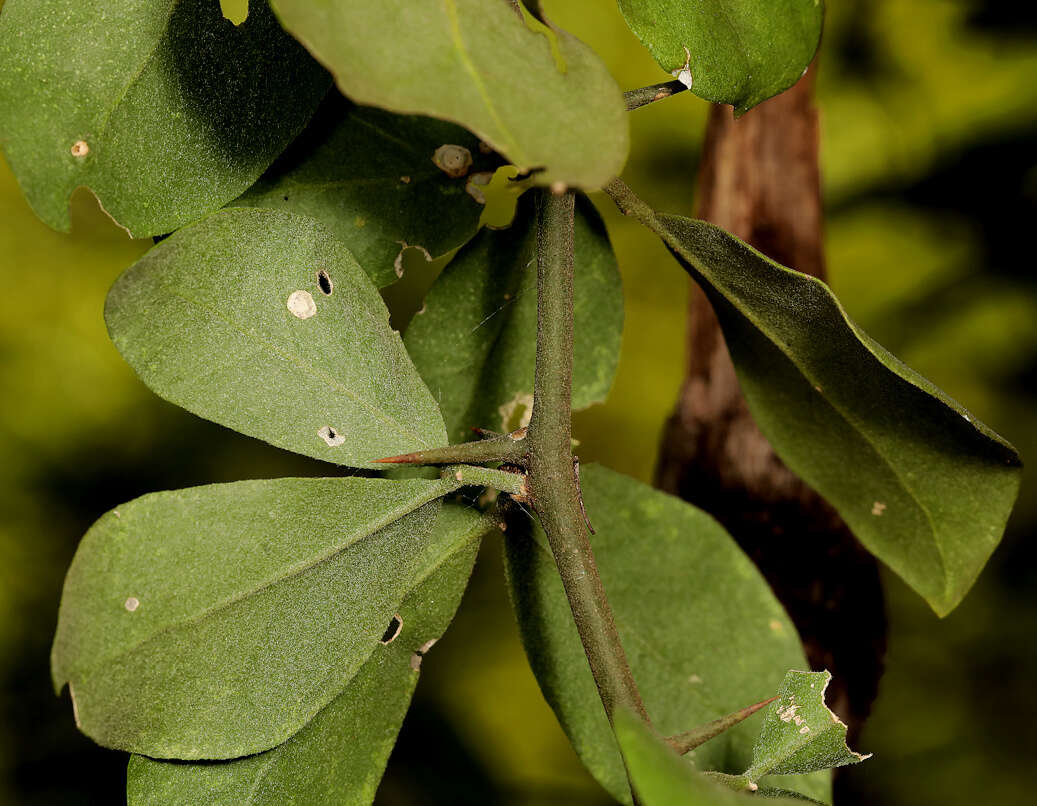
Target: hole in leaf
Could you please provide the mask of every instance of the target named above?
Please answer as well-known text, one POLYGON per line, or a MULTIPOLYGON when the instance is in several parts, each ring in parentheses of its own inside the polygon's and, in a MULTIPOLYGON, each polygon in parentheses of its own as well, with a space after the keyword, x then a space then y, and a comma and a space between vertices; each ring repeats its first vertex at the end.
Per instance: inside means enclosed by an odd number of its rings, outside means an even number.
POLYGON ((382 644, 387 645, 396 639, 402 630, 402 619, 399 614, 395 614, 390 621, 388 626, 380 641, 382 644))
POLYGON ((333 284, 330 277, 326 271, 323 269, 317 272, 317 283, 322 293, 329 296, 333 293, 333 284))
POLYGON ((221 9, 223 16, 237 26, 241 25, 246 19, 248 15, 248 0, 220 0, 221 9))

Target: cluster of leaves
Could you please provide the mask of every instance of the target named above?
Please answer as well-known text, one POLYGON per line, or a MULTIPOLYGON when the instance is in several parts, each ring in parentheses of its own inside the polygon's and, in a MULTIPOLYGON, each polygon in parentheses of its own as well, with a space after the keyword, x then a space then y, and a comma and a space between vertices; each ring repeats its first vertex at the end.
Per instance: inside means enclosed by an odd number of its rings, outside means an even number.
MULTIPOLYGON (((474 424, 508 431, 530 413, 536 350, 535 219, 528 194, 505 231, 479 230, 482 189, 494 169, 510 162, 535 185, 609 191, 659 235, 713 300, 755 418, 786 462, 835 506, 862 541, 943 614, 960 602, 999 538, 1018 486, 1018 459, 1009 445, 859 331, 824 285, 776 264, 710 225, 648 211, 615 183, 629 148, 623 95, 592 50, 545 19, 537 3, 509 0, 255 1, 241 26, 224 19, 215 0, 8 0, 0 17, 0 143, 33 209, 53 227, 68 228, 68 195, 85 185, 133 236, 167 236, 119 279, 109 296, 105 315, 115 344, 149 388, 193 413, 288 450, 356 470, 375 470, 374 458, 462 442, 474 424), (433 256, 459 249, 402 340, 377 290, 397 280, 409 245, 433 256)), ((332 478, 249 481, 148 495, 105 514, 85 536, 68 575, 53 652, 54 686, 69 686, 81 729, 100 743, 130 752, 130 803, 371 802, 425 657, 459 603, 480 542, 498 521, 455 499, 468 471, 451 470, 438 479, 332 478)), ((600 570, 649 712, 660 732, 675 734, 773 692, 780 671, 806 664, 793 627, 756 570, 720 526, 696 509, 604 468, 588 467, 582 481, 600 570)), ((508 582, 532 667, 587 768, 619 801, 632 802, 627 771, 643 803, 720 802, 735 795, 694 774, 637 722, 605 717, 544 535, 521 519, 506 531, 508 582)), ((817 0, 784 0, 779 5, 713 0, 688 11, 672 0, 620 0, 624 15, 664 68, 705 98, 746 109, 793 84, 814 55, 823 13, 817 0)), ((723 782, 750 791, 764 774, 811 773, 791 786, 806 797, 827 798, 826 768, 859 760, 823 704, 821 677, 791 672, 755 743, 749 725, 734 727, 694 753, 697 768, 743 773, 723 782)), ((590 200, 579 195, 575 227, 575 406, 603 401, 615 373, 622 323, 622 292, 608 236, 590 200)))

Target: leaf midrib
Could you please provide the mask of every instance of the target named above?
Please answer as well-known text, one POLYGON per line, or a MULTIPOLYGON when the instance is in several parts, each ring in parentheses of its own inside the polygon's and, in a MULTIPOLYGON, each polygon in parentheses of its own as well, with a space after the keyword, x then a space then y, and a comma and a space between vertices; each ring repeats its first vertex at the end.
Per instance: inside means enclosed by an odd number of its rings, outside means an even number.
POLYGON ((502 138, 508 141, 509 145, 507 149, 521 168, 526 161, 518 156, 522 151, 515 137, 501 118, 491 95, 488 91, 479 72, 466 47, 460 27, 460 22, 455 0, 442 0, 449 22, 451 37, 456 52, 464 70, 469 74, 485 107, 496 125, 502 138))

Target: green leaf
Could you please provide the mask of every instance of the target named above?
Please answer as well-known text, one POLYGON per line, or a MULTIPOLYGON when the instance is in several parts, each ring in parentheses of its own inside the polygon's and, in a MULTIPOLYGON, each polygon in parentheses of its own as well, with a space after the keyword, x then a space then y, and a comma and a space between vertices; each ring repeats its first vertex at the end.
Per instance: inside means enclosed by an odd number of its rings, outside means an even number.
POLYGON ((395 282, 402 271, 401 255, 405 246, 420 248, 430 258, 442 255, 470 239, 476 232, 483 207, 477 199, 481 193, 479 182, 485 183, 500 162, 499 157, 482 153, 477 139, 460 127, 430 118, 396 115, 372 108, 356 107, 333 91, 304 133, 261 179, 233 204, 241 206, 279 208, 308 215, 320 222, 348 248, 378 287, 395 282), (434 161, 437 149, 453 146, 457 155, 468 155, 473 163, 454 179, 434 161))
POLYGON ((281 447, 326 461, 358 467, 373 467, 371 459, 442 445, 446 436, 437 406, 409 359, 378 292, 349 252, 315 221, 283 212, 253 209, 231 209, 218 212, 164 240, 119 278, 108 296, 106 317, 112 338, 121 353, 154 392, 196 414, 281 447))
POLYGON ((698 0, 692 4, 685 0, 619 0, 619 6, 630 27, 663 68, 689 86, 696 95, 712 102, 733 105, 739 114, 792 86, 806 70, 819 44, 824 12, 822 0, 698 0))
POLYGON ((433 530, 441 496, 455 488, 453 481, 342 478, 247 481, 145 495, 106 514, 86 533, 66 578, 52 658, 55 686, 68 682, 81 730, 103 745, 161 758, 200 759, 232 758, 269 749, 291 737, 342 691, 373 653, 404 598, 456 548, 453 534, 433 530))
POLYGON ((0 132, 6 157, 34 211, 52 228, 69 230, 68 196, 80 185, 92 189, 108 213, 135 237, 167 233, 225 204, 251 185, 301 130, 330 85, 327 75, 280 27, 265 2, 255 2, 247 20, 238 28, 224 18, 216 0, 7 0, 0 18, 0 132))
POLYGON ((752 415, 785 463, 836 508, 861 542, 921 594, 939 615, 946 615, 961 601, 998 543, 1018 491, 1021 463, 1013 447, 943 392, 902 363, 862 332, 850 319, 830 290, 818 279, 786 269, 715 226, 676 216, 656 216, 652 226, 709 296, 718 317, 752 415))
MULTIPOLYGON (((422 310, 414 317, 405 335, 405 344, 418 370, 437 399, 447 425, 449 441, 457 443, 470 438, 473 425, 508 432, 526 423, 531 412, 536 343, 536 236, 532 194, 523 197, 510 229, 482 232, 457 255, 429 291, 422 310)), ((588 198, 578 195, 575 221, 574 342, 573 405, 577 410, 604 400, 611 386, 618 361, 623 318, 622 286, 616 260, 601 218, 588 198)))
POLYGON ((629 146, 628 124, 621 92, 610 74, 590 48, 564 31, 553 30, 550 36, 530 29, 506 0, 326 0, 320 4, 302 0, 271 0, 283 24, 332 72, 342 92, 359 103, 378 106, 400 113, 428 115, 462 124, 523 170, 536 170, 536 181, 545 185, 557 182, 588 189, 598 188, 622 170, 629 146))
POLYGON ((753 750, 753 763, 744 775, 753 781, 770 774, 784 775, 805 773, 858 763, 869 757, 850 750, 846 745, 847 727, 824 703, 824 693, 832 675, 826 671, 818 672, 788 671, 778 698, 770 707, 753 750))
MULTIPOLYGON (((695 772, 691 764, 681 758, 652 733, 644 723, 628 711, 623 710, 616 712, 615 733, 640 803, 644 806, 746 806, 752 802, 747 796, 715 783, 695 772)), ((797 806, 803 801, 783 800, 777 802, 786 806, 797 806)))
POLYGON ((229 762, 197 764, 157 761, 138 755, 131 759, 128 771, 128 806, 148 806, 230 804, 245 803, 263 805, 335 803, 344 806, 371 803, 418 679, 421 660, 451 621, 469 577, 479 545, 478 537, 487 531, 487 521, 472 508, 450 503, 444 505, 433 529, 432 542, 451 546, 425 580, 413 588, 396 611, 403 623, 397 639, 374 650, 343 691, 287 742, 261 754, 229 762))
MULTIPOLYGON (((661 735, 674 735, 772 694, 786 669, 806 664, 796 631, 760 574, 721 526, 703 512, 632 479, 595 465, 581 467, 582 488, 589 517, 598 532, 590 539, 622 641, 649 714, 661 735)), ((507 572, 524 644, 539 684, 582 760, 597 780, 617 799, 630 804, 623 761, 600 702, 546 538, 539 530, 528 540, 516 529, 507 530, 507 572)), ((752 717, 688 754, 699 768, 740 772, 749 766, 758 718, 752 717)), ((804 792, 823 799, 829 795, 827 775, 819 774, 803 780, 804 792)))

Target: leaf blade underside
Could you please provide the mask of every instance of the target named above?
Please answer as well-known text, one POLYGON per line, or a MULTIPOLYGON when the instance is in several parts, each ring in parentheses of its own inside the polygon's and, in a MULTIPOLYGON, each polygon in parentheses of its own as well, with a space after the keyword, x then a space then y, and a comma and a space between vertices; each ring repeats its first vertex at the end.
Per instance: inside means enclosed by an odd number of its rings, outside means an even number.
POLYGON ((454 552, 443 556, 441 564, 402 601, 397 612, 402 622, 400 633, 391 643, 376 648, 345 689, 292 738, 265 753, 223 763, 195 764, 157 761, 137 754, 131 759, 128 771, 128 806, 157 806, 170 803, 203 806, 213 803, 279 806, 285 804, 337 803, 352 806, 371 803, 420 673, 421 659, 448 627, 468 580, 487 521, 476 511, 458 504, 445 503, 432 531, 453 534, 454 552))
POLYGON ((0 139, 9 163, 34 211, 53 229, 69 230, 68 198, 78 186, 90 187, 110 216, 135 237, 165 234, 220 207, 249 187, 304 127, 331 83, 325 71, 283 31, 265 3, 254 3, 247 20, 238 28, 224 18, 216 1, 198 0, 8 0, 0 21, 0 139))
POLYGON ((440 497, 457 487, 453 481, 341 478, 247 481, 150 494, 110 511, 93 526, 80 544, 66 580, 52 655, 52 671, 56 687, 68 681, 81 730, 103 745, 162 758, 197 759, 233 758, 269 749, 292 736, 341 691, 374 650, 411 585, 437 564, 450 548, 450 535, 434 531, 440 497))
POLYGON ((318 5, 300 0, 273 0, 273 6, 283 23, 333 73, 342 92, 357 102, 405 114, 423 114, 462 124, 522 170, 536 170, 535 181, 548 185, 557 182, 586 189, 598 188, 621 171, 629 146, 628 124, 620 89, 592 50, 564 31, 553 31, 564 68, 560 70, 547 35, 530 30, 511 5, 503 0, 387 0, 374 4, 360 0, 333 0, 318 5))
POLYGON ((1021 462, 1013 447, 938 388, 899 361, 859 329, 823 282, 779 265, 714 225, 677 216, 659 215, 651 226, 708 295, 716 312, 753 418, 786 464, 833 505, 862 543, 924 597, 938 615, 946 615, 961 601, 999 541, 1019 488, 1021 462))
MULTIPOLYGON (((452 444, 471 439, 473 426, 508 432, 527 423, 531 412, 536 345, 536 236, 532 194, 522 197, 512 225, 505 230, 483 232, 458 253, 430 289, 422 307, 405 332, 404 342, 423 378, 440 405, 452 444)), ((601 219, 590 200, 579 194, 576 205, 574 240, 574 363, 572 381, 572 404, 575 411, 605 400, 617 369, 623 321, 623 297, 618 265, 601 219)))
POLYGON ((403 266, 396 263, 405 247, 418 247, 434 259, 469 240, 477 230, 483 206, 477 199, 479 185, 501 162, 498 156, 481 153, 478 139, 458 126, 430 118, 397 115, 375 108, 354 106, 336 92, 330 93, 305 131, 252 188, 232 203, 236 206, 269 207, 299 213, 319 221, 352 252, 374 283, 381 288, 396 281, 403 266), (473 159, 463 176, 452 178, 433 161, 438 148, 449 145, 464 149, 473 159))
POLYGON ((329 462, 357 467, 375 467, 370 459, 442 445, 445 434, 438 408, 407 355, 398 333, 390 329, 388 312, 376 289, 349 252, 316 221, 274 210, 235 208, 218 212, 162 241, 117 280, 108 297, 105 314, 111 337, 125 359, 155 393, 200 416, 289 450, 329 462))

